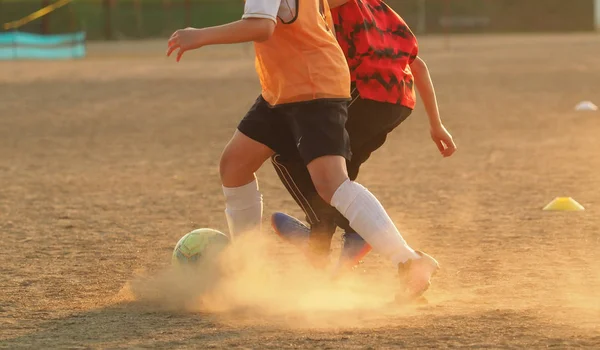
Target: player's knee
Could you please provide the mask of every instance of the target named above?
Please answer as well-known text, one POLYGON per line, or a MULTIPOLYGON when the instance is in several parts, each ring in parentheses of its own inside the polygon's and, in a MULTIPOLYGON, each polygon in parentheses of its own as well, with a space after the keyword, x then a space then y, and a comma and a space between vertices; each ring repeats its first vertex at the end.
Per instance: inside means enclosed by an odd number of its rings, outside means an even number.
POLYGON ((247 184, 255 179, 255 173, 260 167, 273 153, 268 147, 256 141, 241 133, 236 131, 233 137, 227 145, 224 150, 220 160, 219 170, 222 183, 225 187, 238 187, 247 184))
POLYGON ((222 184, 226 187, 238 187, 248 183, 254 179, 254 171, 248 167, 247 162, 243 156, 237 154, 230 149, 226 148, 221 157, 219 167, 219 171, 222 184))
POLYGON ((325 202, 330 203, 334 192, 332 192, 330 187, 324 184, 319 184, 315 183, 315 186, 319 195, 325 202))
POLYGON ((345 166, 346 166, 344 158, 339 156, 324 156, 316 159, 308 164, 308 169, 317 192, 322 199, 328 203, 330 203, 334 194, 342 183, 348 179, 348 175, 345 166))
POLYGON ((313 178, 313 182, 317 191, 319 195, 325 202, 330 203, 333 196, 336 191, 339 187, 347 178, 342 178, 338 176, 326 176, 328 175, 318 178, 313 178))
POLYGON ((220 178, 223 184, 227 183, 230 179, 229 180, 230 176, 234 173, 234 171, 233 167, 234 163, 232 160, 230 155, 225 151, 222 155, 220 160, 219 167, 220 178))

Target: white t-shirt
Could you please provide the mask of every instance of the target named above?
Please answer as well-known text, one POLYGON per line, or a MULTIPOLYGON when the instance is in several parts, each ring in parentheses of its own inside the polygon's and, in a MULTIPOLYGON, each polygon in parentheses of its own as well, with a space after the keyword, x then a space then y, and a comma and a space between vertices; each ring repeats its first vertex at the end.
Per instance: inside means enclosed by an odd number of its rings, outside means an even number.
POLYGON ((297 0, 246 0, 245 4, 244 13, 242 17, 243 19, 252 18, 264 18, 273 20, 276 24, 278 16, 285 24, 293 21, 297 14, 297 0))

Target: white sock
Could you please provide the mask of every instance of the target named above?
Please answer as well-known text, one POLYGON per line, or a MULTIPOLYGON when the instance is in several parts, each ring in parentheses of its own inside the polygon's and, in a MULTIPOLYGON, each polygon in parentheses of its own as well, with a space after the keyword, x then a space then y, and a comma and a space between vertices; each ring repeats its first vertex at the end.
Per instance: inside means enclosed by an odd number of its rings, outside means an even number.
POLYGON ((250 231, 259 231, 261 226, 263 207, 262 195, 259 191, 257 180, 255 180, 248 184, 240 187, 230 188, 223 186, 223 192, 225 196, 226 204, 225 212, 229 229, 230 239, 233 239, 241 234, 250 231))
POLYGON ((348 219, 351 227, 356 230, 366 242, 370 244, 375 251, 391 260, 396 265, 412 259, 419 259, 420 257, 407 243, 401 235, 388 215, 383 207, 373 194, 369 192, 366 188, 359 184, 350 180, 346 180, 336 191, 332 197, 331 204, 343 215, 348 219))

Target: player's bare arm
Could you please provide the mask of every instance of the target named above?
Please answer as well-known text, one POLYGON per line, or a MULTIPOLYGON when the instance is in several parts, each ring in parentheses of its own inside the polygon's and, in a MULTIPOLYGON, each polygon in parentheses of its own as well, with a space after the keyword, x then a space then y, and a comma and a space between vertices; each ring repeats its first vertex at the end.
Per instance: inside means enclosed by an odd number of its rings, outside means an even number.
POLYGON ((430 128, 430 133, 433 140, 441 154, 445 157, 451 156, 456 150, 456 146, 451 135, 446 129, 443 124, 440 115, 434 87, 430 75, 429 70, 426 64, 420 57, 417 57, 410 66, 414 77, 416 87, 423 102, 429 120, 430 128))
POLYGON ((252 41, 261 42, 270 38, 275 28, 276 24, 272 19, 264 18, 248 18, 223 25, 204 28, 189 28, 178 30, 171 36, 168 42, 168 47, 167 56, 169 56, 177 49, 177 62, 181 59, 182 55, 187 51, 210 45, 239 43, 252 41))

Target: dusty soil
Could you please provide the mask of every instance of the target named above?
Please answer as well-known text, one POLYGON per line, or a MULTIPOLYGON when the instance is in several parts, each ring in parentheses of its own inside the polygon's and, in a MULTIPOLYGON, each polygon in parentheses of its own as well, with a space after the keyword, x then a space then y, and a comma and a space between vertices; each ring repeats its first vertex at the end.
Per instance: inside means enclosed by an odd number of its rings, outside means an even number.
MULTIPOLYGON (((429 63, 437 88, 444 120, 460 147, 452 159, 441 159, 428 136, 426 118, 420 106, 365 166, 358 180, 378 196, 411 244, 437 257, 444 267, 427 294, 430 304, 407 309, 384 306, 388 289, 377 287, 393 277, 393 267, 374 253, 351 277, 361 292, 325 287, 319 278, 293 274, 294 250, 271 236, 271 246, 263 252, 248 245, 247 255, 261 257, 263 273, 274 272, 262 281, 248 278, 231 290, 251 297, 239 299, 236 306, 217 310, 198 308, 178 309, 155 299, 143 300, 130 290, 141 277, 155 279, 169 290, 178 288, 165 277, 173 245, 188 230, 205 226, 226 231, 217 165, 220 153, 236 125, 259 92, 248 46, 208 48, 188 55, 180 65, 163 57, 164 41, 90 45, 90 58, 75 62, 0 62, 0 348, 378 348, 490 347, 495 348, 600 347, 600 112, 574 112, 573 106, 584 99, 600 103, 599 36, 578 34, 557 36, 488 36, 421 39, 421 55, 429 63), (585 212, 559 213, 545 212, 540 209, 556 196, 572 196, 586 207, 585 212)), ((265 217, 277 209, 301 215, 268 164, 258 173, 265 200, 265 217)))

